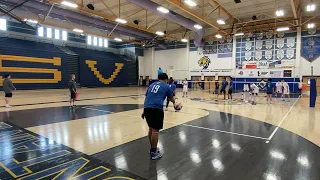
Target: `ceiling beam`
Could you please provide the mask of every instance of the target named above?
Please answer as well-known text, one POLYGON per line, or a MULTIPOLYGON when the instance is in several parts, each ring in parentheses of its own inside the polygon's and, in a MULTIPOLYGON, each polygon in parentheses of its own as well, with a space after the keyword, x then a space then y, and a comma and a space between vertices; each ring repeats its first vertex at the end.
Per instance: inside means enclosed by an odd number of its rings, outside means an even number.
MULTIPOLYGON (((100 0, 103 5, 109 10, 114 17, 117 17, 109 7, 104 1, 105 0, 100 0)), ((83 2, 82 1, 82 3, 83 3, 83 2)), ((83 7, 83 6, 82 5, 82 7, 83 7)))
MULTIPOLYGON (((112 16, 107 15, 103 13, 88 9, 87 7, 81 7, 80 4, 77 4, 78 6, 77 10, 83 13, 85 13, 98 16, 104 19, 112 22, 116 24, 118 23, 115 20, 116 18, 112 16)), ((122 26, 125 26, 138 30, 152 34, 155 34, 156 36, 155 32, 142 27, 137 25, 133 23, 129 23, 129 22, 125 24, 122 24, 122 26)), ((62 0, 48 0, 49 2, 54 3, 61 5, 62 0)), ((171 36, 166 35, 165 38, 173 40, 180 40, 176 38, 171 36)))
MULTIPOLYGON (((292 11, 295 19, 298 19, 297 5, 294 0, 289 0, 290 2, 292 11)), ((299 20, 297 20, 295 21, 296 25, 299 25, 299 20)))
POLYGON ((209 4, 213 6, 213 7, 216 6, 220 8, 221 8, 222 12, 224 12, 229 18, 233 20, 234 23, 236 20, 236 18, 222 6, 221 5, 218 1, 214 0, 209 0, 209 2, 208 0, 209 4))
MULTIPOLYGON (((217 25, 212 23, 203 17, 202 17, 198 15, 193 11, 187 8, 183 7, 181 1, 177 0, 167 0, 167 2, 168 2, 181 10, 191 15, 201 21, 218 30, 220 30, 220 27, 217 25)), ((226 34, 228 33, 222 30, 221 32, 225 34, 226 34)))

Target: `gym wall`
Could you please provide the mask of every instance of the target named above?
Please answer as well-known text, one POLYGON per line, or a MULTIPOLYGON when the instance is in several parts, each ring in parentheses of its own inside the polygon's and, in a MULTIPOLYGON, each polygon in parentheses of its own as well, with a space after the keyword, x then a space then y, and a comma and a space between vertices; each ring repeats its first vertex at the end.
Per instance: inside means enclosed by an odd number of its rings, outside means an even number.
POLYGON ((81 86, 90 87, 121 86, 136 85, 138 76, 137 70, 138 66, 137 61, 133 60, 129 61, 123 57, 109 52, 69 47, 59 47, 52 44, 2 37, 0 40, 0 76, 1 80, 0 85, 0 89, 2 89, 2 78, 5 74, 9 74, 12 76, 12 80, 17 89, 42 89, 67 88, 70 74, 78 70, 73 66, 78 66, 79 75, 76 73, 78 82, 81 86), (130 80, 128 77, 130 73, 130 80), (131 78, 135 76, 137 78, 131 78))

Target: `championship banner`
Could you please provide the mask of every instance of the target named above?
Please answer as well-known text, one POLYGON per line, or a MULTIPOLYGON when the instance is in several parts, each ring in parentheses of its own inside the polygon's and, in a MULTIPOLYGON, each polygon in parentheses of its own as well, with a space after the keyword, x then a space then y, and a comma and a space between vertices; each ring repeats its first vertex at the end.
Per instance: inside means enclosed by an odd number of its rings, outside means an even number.
POLYGON ((247 51, 251 50, 252 46, 252 42, 250 41, 246 41, 245 43, 245 47, 246 51, 247 51))
POLYGON ((278 38, 283 38, 285 34, 284 32, 278 32, 277 34, 278 38))
POLYGON ((282 60, 284 57, 284 50, 280 49, 282 50, 277 50, 277 59, 282 60))
POLYGON ((266 35, 267 38, 270 39, 273 37, 273 31, 271 30, 267 32, 266 35))
POLYGON ((302 57, 304 57, 307 61, 312 62, 317 59, 320 55, 320 36, 316 36, 318 37, 308 37, 302 38, 302 47, 301 53, 302 57))
POLYGON ((284 45, 284 39, 283 38, 279 38, 278 40, 277 38, 277 47, 280 49, 282 49, 284 45))
POLYGON ((267 41, 266 39, 266 49, 270 49, 269 50, 273 48, 273 40, 272 39, 268 39, 267 41))
POLYGON ((224 45, 218 45, 219 51, 220 53, 224 53, 224 45))
POLYGON ((256 43, 256 48, 257 50, 261 50, 263 45, 263 41, 261 40, 257 40, 256 43))
POLYGON ((251 52, 245 52, 245 58, 247 61, 251 60, 252 57, 251 52))
POLYGON ((232 52, 233 44, 227 44, 227 49, 231 52, 232 52))
POLYGON ((266 50, 265 53, 265 58, 268 60, 272 59, 273 55, 273 51, 271 50, 266 50))
POLYGON ((291 60, 294 56, 295 54, 295 50, 290 48, 291 49, 287 49, 286 51, 286 55, 287 59, 291 60))
POLYGON ((255 59, 257 60, 261 60, 262 58, 262 51, 255 51, 255 59))
POLYGON ((291 48, 295 46, 295 38, 293 37, 291 37, 287 39, 287 47, 291 48))

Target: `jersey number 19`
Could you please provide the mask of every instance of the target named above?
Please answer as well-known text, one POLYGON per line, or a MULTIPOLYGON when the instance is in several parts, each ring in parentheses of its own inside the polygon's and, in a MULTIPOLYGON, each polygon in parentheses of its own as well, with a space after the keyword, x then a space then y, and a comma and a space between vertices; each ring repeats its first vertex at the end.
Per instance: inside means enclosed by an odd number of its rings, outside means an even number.
POLYGON ((151 90, 151 92, 156 93, 157 93, 160 87, 160 85, 154 85, 151 90))

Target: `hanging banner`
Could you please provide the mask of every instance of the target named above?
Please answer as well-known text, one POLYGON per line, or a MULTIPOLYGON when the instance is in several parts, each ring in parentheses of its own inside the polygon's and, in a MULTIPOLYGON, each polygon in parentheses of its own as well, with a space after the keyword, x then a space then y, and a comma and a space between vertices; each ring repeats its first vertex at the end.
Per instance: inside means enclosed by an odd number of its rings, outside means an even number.
POLYGON ((255 59, 257 60, 261 60, 262 58, 262 51, 255 51, 255 59))
POLYGON ((278 38, 283 38, 285 34, 284 32, 278 32, 277 34, 278 38))
POLYGON ((251 50, 252 46, 252 42, 250 41, 246 41, 245 46, 246 51, 247 51, 251 50))
POLYGON ((266 49, 272 49, 273 47, 273 40, 272 39, 268 39, 267 41, 266 39, 266 49))
POLYGON ((231 52, 232 52, 233 44, 227 44, 227 49, 231 52))
POLYGON ((245 52, 245 58, 247 61, 251 60, 252 57, 251 52, 245 52))
POLYGON ((277 38, 277 47, 280 49, 282 49, 284 45, 284 39, 283 38, 279 38, 278 40, 277 38))
POLYGON ((295 38, 293 37, 291 37, 287 39, 287 47, 291 48, 295 46, 295 38))
POLYGON ((273 31, 271 30, 266 33, 266 37, 269 39, 273 37, 273 31))
POLYGON ((265 58, 268 60, 272 59, 273 53, 273 51, 271 50, 266 50, 265 53, 265 58))
POLYGON ((286 50, 286 55, 287 59, 291 60, 294 56, 295 54, 295 53, 294 49, 290 49, 292 48, 286 50))
POLYGON ((257 40, 256 43, 256 48, 257 50, 261 50, 263 45, 263 41, 261 40, 257 40))
POLYGON ((302 38, 302 48, 301 52, 303 58, 304 57, 307 61, 312 62, 317 59, 320 55, 320 38, 319 36, 317 37, 306 37, 302 38))
POLYGON ((277 50, 277 59, 282 60, 284 57, 284 50, 280 49, 282 50, 277 50))

